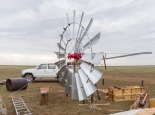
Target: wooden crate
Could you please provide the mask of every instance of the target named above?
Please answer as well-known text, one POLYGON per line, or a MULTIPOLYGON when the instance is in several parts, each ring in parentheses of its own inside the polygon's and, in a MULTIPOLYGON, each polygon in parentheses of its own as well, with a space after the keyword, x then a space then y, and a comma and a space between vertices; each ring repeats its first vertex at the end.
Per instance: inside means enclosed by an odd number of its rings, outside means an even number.
POLYGON ((2 102, 2 98, 0 94, 0 115, 7 115, 7 112, 6 107, 3 101, 2 102))
POLYGON ((145 94, 145 88, 144 87, 136 86, 130 86, 120 87, 112 86, 114 87, 109 87, 108 89, 108 93, 109 99, 116 102, 119 101, 125 101, 136 100, 137 97, 141 94, 145 94))

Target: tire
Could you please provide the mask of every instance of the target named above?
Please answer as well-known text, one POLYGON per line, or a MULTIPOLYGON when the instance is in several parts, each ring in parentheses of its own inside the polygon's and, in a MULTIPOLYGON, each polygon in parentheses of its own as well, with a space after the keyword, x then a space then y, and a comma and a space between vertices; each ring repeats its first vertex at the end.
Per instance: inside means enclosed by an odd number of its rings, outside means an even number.
POLYGON ((35 79, 32 74, 25 74, 24 78, 25 76, 25 80, 26 78, 28 82, 33 82, 35 79))
POLYGON ((60 81, 59 76, 57 76, 57 79, 59 83, 60 81))

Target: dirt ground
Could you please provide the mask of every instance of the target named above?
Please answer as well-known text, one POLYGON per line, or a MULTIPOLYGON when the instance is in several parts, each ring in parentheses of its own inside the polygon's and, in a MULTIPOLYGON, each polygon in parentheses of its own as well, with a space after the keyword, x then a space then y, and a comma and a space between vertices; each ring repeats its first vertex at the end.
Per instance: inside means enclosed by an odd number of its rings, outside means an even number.
MULTIPOLYGON (((49 79, 51 80, 38 80, 30 84, 26 90, 24 90, 17 92, 10 92, 6 90, 6 86, 4 85, 0 86, 0 93, 3 97, 5 103, 7 107, 8 115, 15 115, 15 111, 11 100, 11 96, 16 96, 20 95, 23 99, 26 104, 33 115, 95 115, 106 115, 112 113, 128 110, 133 101, 123 102, 115 102, 109 101, 104 99, 106 95, 100 92, 100 94, 101 100, 97 100, 97 96, 95 93, 94 99, 94 103, 97 104, 105 104, 110 103, 110 105, 98 105, 96 109, 97 110, 92 110, 86 105, 79 105, 79 104, 83 103, 76 100, 71 100, 70 97, 66 97, 65 93, 64 92, 63 93, 64 89, 56 80, 49 79), (39 88, 41 88, 42 87, 50 87, 49 98, 48 105, 46 105, 40 106, 40 99, 39 88)), ((99 89, 106 89, 110 86, 122 86, 137 85, 141 85, 141 80, 144 80, 144 85, 147 92, 151 94, 151 97, 155 97, 155 66, 133 66, 128 67, 108 67, 106 71, 103 67, 97 67, 99 70, 104 72, 104 73, 97 85, 99 89), (106 84, 102 85, 102 80, 104 78, 105 83, 106 84)), ((22 77, 21 76, 21 70, 26 68, 30 68, 30 66, 0 66, 0 80, 4 80, 10 78, 22 77)), ((90 103, 88 99, 85 103, 90 103)))

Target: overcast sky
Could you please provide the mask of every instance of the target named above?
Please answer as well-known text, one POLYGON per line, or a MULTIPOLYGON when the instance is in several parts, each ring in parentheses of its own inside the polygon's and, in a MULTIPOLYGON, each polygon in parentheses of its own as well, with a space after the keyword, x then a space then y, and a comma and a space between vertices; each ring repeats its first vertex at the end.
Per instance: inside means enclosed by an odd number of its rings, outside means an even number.
POLYGON ((155 48, 155 0, 0 0, 0 65, 36 65, 42 63, 53 62, 57 61, 57 58, 53 51, 58 51, 56 43, 60 41, 60 37, 57 31, 62 32, 62 21, 64 26, 67 25, 66 20, 66 13, 68 13, 71 21, 73 18, 73 10, 76 10, 76 21, 78 22, 80 18, 82 11, 85 12, 82 26, 83 25, 86 26, 91 18, 95 19, 94 20, 89 32, 88 33, 90 37, 92 37, 99 32, 101 32, 101 38, 99 42, 93 47, 93 52, 106 52, 108 56, 112 56, 107 53, 130 53, 150 51, 154 54, 150 55, 142 55, 110 60, 107 61, 107 65, 155 65, 155 54, 154 56, 155 48))

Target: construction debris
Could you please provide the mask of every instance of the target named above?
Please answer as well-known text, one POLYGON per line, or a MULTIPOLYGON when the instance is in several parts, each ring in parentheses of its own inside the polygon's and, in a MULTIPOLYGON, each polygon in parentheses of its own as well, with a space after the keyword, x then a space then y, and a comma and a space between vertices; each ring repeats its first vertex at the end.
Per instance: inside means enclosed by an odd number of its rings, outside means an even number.
POLYGON ((21 97, 20 96, 18 97, 12 97, 12 101, 16 112, 16 115, 32 115, 32 114, 29 110, 21 97))
POLYGON ((0 80, 0 85, 5 85, 6 84, 6 80, 0 80))
POLYGON ((90 110, 101 110, 101 108, 96 107, 99 106, 107 106, 111 104, 109 103, 99 104, 89 103, 87 104, 77 104, 80 106, 88 106, 90 110))
POLYGON ((148 108, 149 106, 149 99, 150 95, 149 97, 148 93, 144 94, 139 95, 139 96, 134 103, 130 108, 130 110, 140 108, 148 108))
POLYGON ((107 94, 108 93, 108 89, 99 89, 97 90, 103 93, 103 94, 107 94))
MULTIPOLYGON (((106 103, 102 104, 92 104, 95 105, 102 105, 100 106, 104 105, 102 106, 106 105, 104 106, 109 105, 111 104, 109 103, 106 103)), ((89 104, 77 104, 80 106, 87 105, 91 105, 89 104)))
POLYGON ((109 87, 108 90, 108 99, 116 102, 117 101, 126 101, 135 100, 137 99, 137 95, 138 96, 141 94, 145 94, 145 89, 144 87, 136 86, 127 86, 123 87, 113 86, 114 87, 109 87))
POLYGON ((0 94, 0 115, 7 115, 7 110, 5 104, 2 99, 2 96, 0 94))

